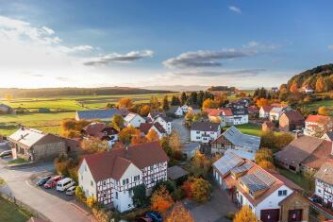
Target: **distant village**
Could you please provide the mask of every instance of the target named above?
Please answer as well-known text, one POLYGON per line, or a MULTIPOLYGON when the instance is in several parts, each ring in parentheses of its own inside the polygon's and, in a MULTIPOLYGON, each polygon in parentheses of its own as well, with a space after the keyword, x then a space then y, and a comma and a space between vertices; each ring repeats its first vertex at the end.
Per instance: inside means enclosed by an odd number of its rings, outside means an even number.
MULTIPOLYGON (((173 218, 183 218, 183 221, 196 221, 197 217, 204 215, 207 221, 255 221, 268 222, 327 221, 333 218, 333 119, 330 113, 330 107, 321 107, 315 113, 307 113, 294 101, 315 99, 315 90, 307 86, 285 95, 283 86, 279 88, 257 89, 252 95, 233 88, 215 87, 208 91, 192 92, 183 92, 178 96, 166 97, 161 101, 152 95, 149 103, 136 108, 131 97, 120 98, 116 105, 109 105, 104 109, 86 109, 76 112, 72 119, 66 119, 61 122, 61 135, 48 133, 22 125, 12 135, 0 137, 0 143, 8 147, 0 153, 5 165, 10 163, 6 156, 16 161, 16 165, 40 164, 46 161, 53 161, 56 174, 35 177, 34 183, 41 182, 38 186, 59 189, 69 195, 73 195, 79 203, 93 213, 97 221, 180 221, 173 218), (210 208, 220 209, 218 216, 209 212, 210 208), (235 98, 229 101, 231 95, 235 98)), ((3 115, 17 112, 9 106, 0 103, 0 111, 3 115)))

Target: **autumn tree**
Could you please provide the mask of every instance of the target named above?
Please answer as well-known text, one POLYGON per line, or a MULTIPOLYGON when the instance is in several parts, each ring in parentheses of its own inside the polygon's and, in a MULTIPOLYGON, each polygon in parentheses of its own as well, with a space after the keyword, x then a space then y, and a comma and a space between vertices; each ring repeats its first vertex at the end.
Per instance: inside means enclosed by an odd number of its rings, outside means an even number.
POLYGON ((139 115, 142 116, 148 116, 148 115, 150 111, 150 106, 148 105, 142 105, 139 110, 139 115))
POLYGON ((271 161, 272 163, 273 159, 273 154, 272 150, 271 150, 267 148, 262 148, 258 150, 255 155, 255 162, 258 163, 264 160, 271 161))
POLYGON ((146 136, 147 140, 150 142, 159 141, 159 136, 157 132, 153 129, 150 129, 146 136))
POLYGON ((210 183, 206 180, 202 178, 191 177, 186 181, 185 181, 182 187, 187 197, 194 200, 194 201, 201 202, 206 202, 210 198, 210 194, 212 190, 212 187, 210 183))
POLYGON ((270 131, 262 134, 261 141, 261 146, 263 147, 267 147, 271 149, 280 149, 284 147, 290 143, 294 138, 294 137, 292 134, 288 133, 275 133, 270 131))
POLYGON ((290 87, 290 92, 293 93, 298 93, 298 88, 297 83, 293 83, 290 87))
POLYGON ((202 176, 206 177, 208 174, 209 170, 210 170, 212 165, 212 161, 207 157, 199 151, 196 151, 195 154, 192 159, 191 164, 191 170, 195 176, 202 176))
POLYGON ((262 98, 260 98, 256 100, 256 104, 258 107, 267 106, 269 103, 268 99, 262 98))
POLYGON ((61 135, 65 137, 71 138, 78 137, 81 135, 81 130, 91 122, 84 120, 80 120, 78 121, 74 119, 65 119, 61 121, 61 127, 60 125, 61 131, 61 135))
POLYGON ((322 106, 318 108, 318 114, 321 115, 328 116, 329 114, 329 112, 327 108, 328 107, 322 106))
POLYGON ((81 145, 82 149, 88 153, 95 153, 104 152, 109 149, 109 145, 107 141, 102 141, 96 138, 91 138, 89 139, 84 139, 81 143, 81 145))
POLYGON ((170 106, 169 105, 168 97, 166 94, 163 99, 162 108, 165 112, 166 111, 169 110, 170 106))
POLYGON ((184 206, 181 202, 177 202, 173 208, 172 209, 170 214, 166 217, 165 221, 168 222, 194 222, 194 220, 191 214, 190 213, 184 206))
POLYGON ((112 127, 119 131, 124 128, 124 120, 122 116, 117 114, 113 116, 111 122, 112 127))
POLYGON ((233 222, 256 222, 258 221, 255 215, 252 211, 248 206, 244 206, 239 210, 241 211, 238 211, 233 220, 233 222))
POLYGON ((325 83, 323 77, 319 77, 316 82, 315 88, 316 92, 324 92, 325 90, 325 83))
POLYGON ((160 106, 160 104, 158 98, 156 96, 152 96, 150 99, 150 110, 158 110, 160 106))
POLYGON ((177 154, 181 153, 182 147, 181 138, 179 134, 175 131, 173 131, 170 136, 169 139, 169 145, 172 151, 173 155, 179 155, 177 154))
POLYGON ((196 92, 191 92, 189 98, 188 99, 188 103, 192 105, 194 104, 194 105, 198 104, 198 93, 196 92))
POLYGON ((120 99, 119 98, 118 104, 118 108, 121 109, 128 109, 132 108, 133 104, 133 102, 131 98, 125 97, 120 99))
POLYGON ((151 209, 155 211, 157 211, 163 214, 164 213, 174 204, 174 202, 170 194, 166 188, 165 186, 162 186, 152 194, 151 199, 151 209))
POLYGON ((129 127, 124 128, 120 131, 118 136, 119 140, 120 141, 124 144, 130 144, 133 137, 139 136, 140 134, 140 130, 137 129, 131 126, 127 126, 129 127))
POLYGON ((173 106, 177 106, 181 104, 181 103, 178 97, 176 96, 172 96, 171 101, 171 105, 173 106))
POLYGON ((209 98, 205 100, 204 101, 202 105, 202 109, 213 108, 218 108, 218 103, 212 99, 209 98))

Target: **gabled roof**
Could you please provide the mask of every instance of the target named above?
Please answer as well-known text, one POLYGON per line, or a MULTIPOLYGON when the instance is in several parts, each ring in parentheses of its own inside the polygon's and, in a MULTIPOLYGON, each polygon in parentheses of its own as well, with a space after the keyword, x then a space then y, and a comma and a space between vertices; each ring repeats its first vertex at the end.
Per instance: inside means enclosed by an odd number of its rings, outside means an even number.
POLYGON ((142 117, 138 114, 134 113, 129 113, 129 115, 128 113, 124 119, 125 122, 130 122, 136 117, 142 118, 143 119, 143 117, 142 117))
POLYGON ((99 122, 95 122, 91 123, 84 128, 83 127, 83 132, 88 136, 99 138, 101 138, 105 136, 118 134, 118 130, 115 129, 115 128, 107 126, 105 123, 99 122))
POLYGON ((281 107, 273 107, 270 111, 270 113, 276 114, 280 114, 283 110, 283 108, 281 107))
POLYGON ((174 113, 179 109, 181 109, 182 112, 184 110, 182 110, 180 106, 171 106, 167 112, 170 113, 174 113))
POLYGON ((222 176, 223 177, 229 174, 231 170, 238 166, 242 165, 245 161, 242 158, 235 154, 231 152, 227 153, 218 160, 213 163, 213 165, 219 172, 222 176))
POLYGON ((41 131, 33 129, 22 127, 21 128, 8 137, 8 138, 10 141, 19 143, 27 147, 31 147, 46 136, 48 134, 45 134, 41 131))
POLYGON ((122 113, 120 110, 113 108, 112 109, 90 110, 77 111, 77 116, 78 114, 79 119, 93 120, 100 119, 110 119, 115 115, 122 115, 122 113))
POLYGON ((102 180, 109 178, 112 178, 118 181, 131 163, 140 169, 159 163, 164 162, 170 160, 158 142, 149 143, 131 146, 126 149, 125 147, 115 148, 107 152, 100 153, 84 156, 84 160, 86 160, 93 177, 96 182, 102 180))
POLYGON ((274 107, 272 106, 266 105, 268 106, 263 106, 260 108, 264 110, 264 112, 270 112, 270 110, 274 107))
POLYGON ((205 108, 205 112, 210 116, 233 116, 233 114, 231 108, 207 108, 206 110, 205 108))
POLYGON ((329 116, 317 115, 310 115, 306 118, 305 122, 314 122, 324 124, 330 121, 331 120, 329 116))
POLYGON ((284 163, 289 164, 287 165, 297 166, 308 158, 308 163, 312 162, 312 158, 310 158, 317 149, 320 149, 319 153, 320 151, 321 153, 323 149, 327 149, 327 143, 329 143, 329 141, 325 141, 325 140, 314 137, 308 136, 302 136, 294 140, 280 151, 275 154, 275 158, 284 163))
POLYGON ((165 130, 164 128, 160 123, 156 122, 153 124, 158 131, 163 134, 167 132, 165 130))
POLYGON ((333 185, 333 162, 332 160, 328 160, 330 161, 325 162, 320 168, 318 172, 314 175, 315 178, 320 180, 326 183, 333 185))
POLYGON ((215 131, 215 132, 219 130, 220 123, 219 125, 219 123, 205 122, 194 122, 193 124, 192 122, 191 130, 198 131, 215 131))
MULTIPOLYGON (((218 137, 223 137, 233 144, 240 147, 244 147, 253 150, 254 152, 259 149, 260 145, 261 139, 260 137, 250 135, 241 133, 236 127, 232 126, 229 128, 218 137)), ((218 140, 218 139, 219 138, 215 139, 218 140)))
POLYGON ((287 110, 289 111, 285 111, 282 115, 286 115, 290 122, 295 122, 304 121, 304 118, 298 111, 294 110, 287 110))
POLYGON ((151 116, 153 118, 157 118, 158 116, 165 117, 166 117, 166 113, 163 111, 155 110, 153 110, 149 112, 149 116, 151 116))
POLYGON ((169 167, 167 170, 168 178, 172 179, 170 180, 175 180, 183 177, 189 174, 188 172, 181 167, 180 167, 176 165, 175 166, 169 167))
POLYGON ((141 123, 139 128, 141 132, 145 134, 145 135, 149 132, 150 128, 154 125, 152 123, 141 123))

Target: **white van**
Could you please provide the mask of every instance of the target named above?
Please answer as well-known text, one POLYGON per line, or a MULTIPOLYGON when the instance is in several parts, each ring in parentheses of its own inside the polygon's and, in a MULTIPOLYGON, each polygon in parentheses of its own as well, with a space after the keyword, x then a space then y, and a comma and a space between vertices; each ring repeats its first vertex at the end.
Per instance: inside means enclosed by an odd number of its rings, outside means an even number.
POLYGON ((57 182, 56 190, 59 191, 64 191, 70 187, 71 187, 76 183, 70 178, 65 178, 57 182))

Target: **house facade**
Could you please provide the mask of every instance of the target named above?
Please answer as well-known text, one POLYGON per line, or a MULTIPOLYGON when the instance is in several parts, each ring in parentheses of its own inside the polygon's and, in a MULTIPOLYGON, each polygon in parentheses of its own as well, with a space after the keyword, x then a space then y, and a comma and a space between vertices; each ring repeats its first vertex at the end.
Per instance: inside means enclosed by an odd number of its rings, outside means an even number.
POLYGON ((308 221, 308 204, 303 204, 306 200, 300 196, 293 197, 298 200, 301 200, 301 204, 297 201, 287 200, 300 190, 301 188, 281 176, 278 177, 275 172, 274 174, 263 169, 251 161, 240 157, 231 152, 222 157, 213 164, 213 176, 222 189, 227 190, 231 197, 232 201, 242 206, 248 206, 260 221, 264 222, 295 221, 308 221), (296 220, 289 220, 290 217, 296 220))
POLYGON ((22 158, 31 161, 35 162, 40 160, 53 158, 58 156, 62 154, 67 154, 66 140, 58 136, 51 134, 46 134, 41 131, 28 128, 22 127, 7 138, 10 143, 12 149, 13 155, 13 159, 22 158))
POLYGON ((306 118, 305 123, 304 135, 317 137, 320 138, 327 132, 332 131, 333 127, 333 123, 332 118, 328 116, 318 115, 310 115, 306 118))
POLYGON ((269 120, 272 121, 278 121, 280 117, 283 112, 283 108, 281 107, 274 107, 270 110, 269 115, 269 120))
POLYGON ((129 115, 128 113, 124 119, 125 125, 127 126, 131 126, 135 128, 139 128, 141 124, 146 122, 146 120, 138 114, 134 113, 129 113, 129 115))
POLYGON ((294 110, 290 110, 283 112, 279 119, 279 129, 282 131, 287 132, 303 128, 305 123, 304 122, 304 118, 298 111, 294 110))
POLYGON ((119 132, 115 128, 111 127, 106 124, 102 122, 92 122, 81 130, 81 135, 86 139, 95 138, 104 141, 108 141, 109 147, 112 147, 118 140, 118 136, 119 132))
POLYGON ((261 108, 260 106, 259 113, 259 118, 263 118, 264 119, 269 118, 269 114, 271 110, 273 107, 271 106, 262 106, 261 108))
POLYGON ((159 123, 164 129, 168 135, 170 135, 172 131, 172 119, 168 117, 166 117, 158 116, 154 121, 155 123, 159 123))
POLYGON ((191 141, 193 142, 208 143, 211 141, 215 140, 221 133, 221 127, 219 123, 203 122, 194 122, 191 127, 190 136, 191 141))
POLYGON ((315 181, 315 195, 321 199, 323 203, 324 204, 330 208, 333 208, 333 161, 326 161, 320 168, 318 172, 314 175, 315 181))
POLYGON ((78 174, 79 184, 86 196, 96 198, 97 202, 106 206, 114 206, 118 211, 123 212, 133 209, 134 207, 132 199, 133 193, 133 188, 144 183, 148 194, 154 186, 160 181, 167 181, 167 166, 168 158, 158 142, 154 142, 152 143, 142 144, 133 146, 114 149, 109 152, 89 155, 85 156, 79 168, 78 174))

